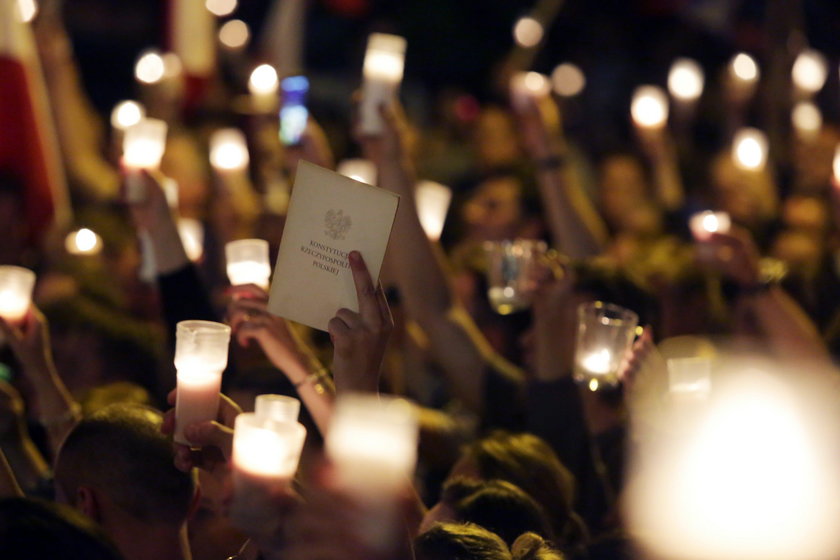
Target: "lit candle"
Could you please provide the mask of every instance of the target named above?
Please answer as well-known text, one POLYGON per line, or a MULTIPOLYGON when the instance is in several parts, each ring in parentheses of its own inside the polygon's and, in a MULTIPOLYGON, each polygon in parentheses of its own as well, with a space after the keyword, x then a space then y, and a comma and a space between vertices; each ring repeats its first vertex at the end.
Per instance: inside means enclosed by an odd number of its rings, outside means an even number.
POLYGON ((36 277, 35 273, 22 267, 3 265, 0 269, 0 316, 10 323, 18 323, 22 321, 29 309, 36 277))
POLYGON ((429 239, 435 241, 440 238, 445 222, 452 196, 452 190, 439 183, 431 181, 421 181, 417 186, 415 192, 415 202, 421 225, 429 239))
POLYGON ((761 131, 755 128, 748 127, 739 129, 734 136, 732 148, 732 158, 738 168, 749 171, 759 171, 763 169, 767 161, 768 143, 766 135, 761 131))
POLYGON ((668 78, 668 88, 671 94, 674 98, 683 102, 694 102, 700 97, 703 91, 704 83, 704 74, 702 68, 696 61, 686 58, 679 58, 674 61, 671 67, 668 78))
POLYGON ((260 239, 244 239, 227 243, 225 247, 227 274, 232 285, 257 284, 268 291, 269 285, 269 280, 271 273, 271 268, 269 258, 269 245, 267 241, 260 239))
POLYGON ((375 185, 376 181, 377 172, 375 164, 369 160, 363 159, 345 159, 338 164, 336 171, 340 174, 358 181, 371 185, 375 185))
POLYGON ((835 150, 833 161, 833 179, 835 187, 840 187, 840 144, 838 144, 835 150))
POLYGON ((586 385, 592 392, 607 387, 615 387, 619 382, 619 369, 626 353, 630 348, 638 322, 638 315, 632 311, 613 304, 597 302, 583 303, 578 308, 578 327, 573 374, 573 378, 576 382, 586 385))
POLYGON ((741 52, 735 55, 731 60, 727 68, 727 85, 731 95, 737 101, 744 101, 752 97, 761 74, 758 65, 755 59, 746 53, 741 52))
POLYGON ((689 226, 694 238, 699 241, 707 241, 712 233, 728 233, 731 227, 731 220, 729 214, 724 212, 703 211, 692 215, 689 221, 689 226))
POLYGON ((204 227, 201 221, 190 218, 179 218, 177 222, 178 232, 186 254, 190 261, 195 262, 199 261, 203 257, 204 243, 204 227))
POLYGON ((102 249, 102 240, 100 236, 88 228, 82 228, 68 234, 65 240, 65 247, 68 253, 75 255, 95 255, 100 253, 102 249))
POLYGON ((243 133, 238 129, 234 128, 227 128, 215 131, 210 138, 210 158, 211 164, 217 171, 241 171, 247 168, 249 161, 249 154, 245 137, 243 133))
POLYGON ((206 9, 214 15, 220 17, 228 16, 236 10, 238 4, 237 0, 206 0, 205 3, 206 9))
POLYGON ((167 130, 166 122, 158 119, 144 118, 137 123, 125 129, 123 143, 123 163, 126 175, 126 198, 128 202, 135 203, 144 200, 145 196, 144 184, 139 174, 140 170, 157 170, 165 150, 167 130))
POLYGON ((825 56, 818 51, 811 49, 806 49, 798 55, 793 65, 791 72, 792 79, 796 88, 801 94, 809 96, 814 94, 821 90, 826 81, 828 70, 828 65, 825 56))
POLYGON ((709 396, 711 389, 711 360, 702 357, 667 359, 667 366, 669 377, 669 392, 673 398, 697 400, 705 400, 709 396))
POLYGON ((813 103, 809 101, 800 101, 794 107, 791 114, 791 122, 799 138, 803 140, 812 140, 816 138, 822 128, 823 120, 822 115, 818 107, 813 103))
POLYGON ((145 109, 143 105, 133 100, 124 100, 115 105, 111 113, 110 120, 112 126, 115 130, 124 131, 128 128, 140 122, 146 115, 145 109))
POLYGON ((544 27, 540 21, 533 17, 529 16, 525 16, 518 19, 515 23, 513 29, 513 37, 518 46, 525 48, 531 48, 536 46, 542 41, 544 34, 544 27))
POLYGON ((362 88, 362 99, 360 107, 361 129, 362 134, 377 134, 382 132, 384 124, 381 119, 380 104, 390 104, 396 95, 403 76, 405 51, 407 44, 405 39, 399 36, 379 33, 374 33, 369 36, 363 67, 364 82, 362 88))
POLYGON ((236 416, 233 445, 233 463, 237 470, 262 479, 267 482, 288 483, 292 479, 297 468, 307 430, 298 422, 278 422, 260 417, 255 413, 244 413, 236 416))
POLYGON ((34 0, 18 0, 17 2, 19 9, 20 14, 22 21, 27 23, 32 22, 37 14, 38 10, 38 3, 34 0))
POLYGON ((155 84, 159 82, 164 78, 165 72, 165 67, 164 60, 160 52, 154 49, 149 49, 141 53, 135 64, 135 78, 140 82, 146 84, 155 84))
POLYGON ((632 118, 637 125, 646 128, 661 128, 666 124, 668 117, 668 107, 667 98, 662 88, 650 85, 638 87, 634 93, 631 105, 631 114, 632 118))
POLYGON ((261 419, 280 423, 297 422, 300 409, 300 400, 289 396, 273 394, 264 394, 256 396, 255 403, 254 414, 261 419))
POLYGON ((557 66, 553 71, 551 75, 552 86, 556 94, 563 97, 572 97, 578 95, 584 88, 586 83, 585 76, 579 67, 571 63, 564 63, 557 66))
POLYGON ((250 76, 248 85, 251 96, 251 100, 254 111, 258 113, 271 113, 277 109, 279 101, 278 97, 279 83, 277 72, 270 64, 261 64, 254 69, 250 76))
POLYGON ((178 322, 176 337, 175 365, 177 374, 176 426, 174 438, 176 442, 189 445, 184 435, 184 428, 194 423, 217 419, 222 373, 227 364, 229 339, 231 330, 229 326, 219 323, 195 320, 178 322))
POLYGON ((244 48, 250 39, 250 31, 247 25, 243 20, 235 19, 227 22, 220 27, 218 34, 218 38, 222 45, 231 50, 238 50, 244 48))
POLYGON ((524 110, 537 99, 547 96, 551 90, 551 83, 547 77, 542 74, 535 72, 520 72, 515 74, 511 79, 510 86, 511 103, 519 110, 524 110))

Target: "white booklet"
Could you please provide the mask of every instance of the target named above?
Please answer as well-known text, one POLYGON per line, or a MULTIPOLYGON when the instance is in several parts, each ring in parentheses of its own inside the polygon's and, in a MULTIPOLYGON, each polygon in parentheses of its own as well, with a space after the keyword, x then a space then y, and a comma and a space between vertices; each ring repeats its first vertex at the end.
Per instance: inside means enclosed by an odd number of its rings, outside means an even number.
POLYGON ((274 314, 326 332, 328 322, 341 307, 359 311, 358 302, 348 258, 350 251, 360 251, 375 283, 378 279, 399 202, 399 195, 362 183, 305 161, 299 162, 272 280, 268 310, 274 314))

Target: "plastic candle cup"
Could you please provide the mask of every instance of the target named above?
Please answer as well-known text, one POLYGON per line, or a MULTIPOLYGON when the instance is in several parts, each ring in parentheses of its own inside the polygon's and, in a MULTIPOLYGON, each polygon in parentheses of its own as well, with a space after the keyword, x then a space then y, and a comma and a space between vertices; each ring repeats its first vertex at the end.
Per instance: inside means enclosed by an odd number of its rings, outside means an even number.
POLYGON ((142 118, 139 122, 125 129, 123 140, 123 163, 126 175, 126 198, 128 202, 135 203, 144 200, 145 196, 144 184, 139 174, 141 170, 157 170, 164 153, 168 128, 166 122, 158 119, 142 118))
POLYGON ((31 303, 32 293, 36 279, 35 272, 18 266, 0 266, 0 317, 11 323, 20 323, 26 315, 31 303))
POLYGON ((248 86, 251 96, 252 105, 256 113, 271 113, 277 109, 279 101, 278 97, 279 85, 279 80, 275 68, 268 64, 263 64, 256 67, 252 72, 249 79, 248 86))
POLYGON ((636 125, 645 128, 661 128, 667 123, 668 117, 668 106, 667 97, 662 88, 656 86, 646 85, 639 87, 635 90, 631 104, 631 116, 636 125))
POLYGON ((707 241, 713 233, 728 233, 731 227, 731 220, 729 214, 725 212, 714 212, 709 210, 697 213, 691 216, 688 224, 694 238, 698 241, 707 241))
POLYGON ((197 262, 202 258, 204 249, 204 226, 201 221, 191 218, 179 218, 177 224, 178 231, 187 256, 193 262, 197 262))
POLYGON ((707 358, 699 357, 667 359, 667 365, 669 380, 669 394, 673 400, 685 400, 702 401, 708 398, 711 391, 711 361, 707 358))
POLYGON ((368 38, 367 48, 363 65, 363 74, 362 99, 360 107, 361 129, 362 134, 377 134, 382 132, 384 126, 380 112, 380 104, 390 104, 396 94, 403 77, 405 52, 407 43, 404 38, 396 35, 373 33, 368 38))
POLYGON ((282 423, 292 423, 297 422, 300 409, 300 401, 293 397, 275 394, 264 394, 256 396, 254 413, 259 419, 282 423))
POLYGON ((371 185, 375 185, 377 174, 376 166, 372 161, 365 159, 344 159, 338 165, 336 171, 340 174, 353 179, 357 181, 371 185))
POLYGON ((227 274, 232 285, 255 284, 267 290, 269 286, 269 280, 271 273, 271 268, 269 260, 269 245, 267 241, 260 239, 244 239, 227 243, 225 247, 227 274))
POLYGON ((638 321, 638 315, 632 311, 613 304, 598 301, 581 304, 578 308, 578 327, 573 376, 575 381, 586 386, 593 391, 608 387, 616 387, 619 382, 619 369, 633 340, 638 321))
POLYGON ((226 128, 215 131, 211 137, 210 142, 210 161, 212 166, 218 171, 241 171, 247 168, 249 161, 249 154, 244 134, 239 129, 233 128, 226 128))
POLYGON ((222 374, 227 364, 230 335, 231 330, 228 325, 208 321, 193 320, 178 322, 176 336, 175 365, 177 372, 176 428, 174 438, 177 443, 189 445, 184 435, 184 428, 194 423, 213 420, 217 417, 222 374))
POLYGON ((526 109, 535 100, 547 96, 551 91, 551 82, 545 75, 535 72, 519 72, 512 77, 510 83, 510 92, 511 102, 514 107, 520 110, 526 109))
POLYGON ((439 183, 431 181, 421 181, 417 186, 415 192, 415 203, 421 224, 428 238, 435 241, 440 238, 445 222, 452 196, 452 190, 439 183))
POLYGON ((492 241, 484 243, 484 249, 487 256, 487 270, 488 296, 491 306, 497 313, 505 315, 526 309, 530 304, 534 289, 536 288, 535 267, 540 257, 546 253, 547 245, 541 241, 522 239, 497 242, 492 241))

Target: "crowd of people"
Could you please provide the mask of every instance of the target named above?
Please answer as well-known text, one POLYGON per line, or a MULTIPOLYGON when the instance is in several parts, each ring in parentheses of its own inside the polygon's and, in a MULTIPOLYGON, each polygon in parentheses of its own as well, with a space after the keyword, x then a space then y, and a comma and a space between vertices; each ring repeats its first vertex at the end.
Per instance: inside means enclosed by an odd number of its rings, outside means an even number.
POLYGON ((250 108, 244 76, 252 63, 241 54, 219 62, 230 66, 188 100, 184 86, 137 84, 147 115, 168 121, 169 133, 160 170, 126 173, 120 166, 120 132, 91 108, 59 12, 44 11, 31 23, 74 218, 35 240, 41 225, 27 222, 26 178, 0 174, 0 262, 37 272, 33 303, 22 321, 0 320, 0 556, 20 558, 381 560, 600 559, 649 557, 643 540, 635 534, 626 509, 629 455, 651 435, 652 409, 668 398, 668 358, 723 356, 734 349, 834 375, 831 365, 840 355, 840 245, 840 170, 832 167, 840 130, 828 121, 809 133, 783 125, 760 166, 740 166, 731 146, 735 131, 755 114, 752 97, 737 95, 723 68, 703 93, 721 99, 715 118, 722 140, 711 149, 694 138, 690 111, 650 127, 630 119, 633 141, 593 154, 564 133, 564 117, 575 103, 542 90, 509 100, 513 67, 498 67, 496 102, 479 103, 466 96, 442 96, 436 120, 421 123, 394 98, 378 107, 384 125, 380 134, 360 134, 353 115, 323 114, 312 108, 301 141, 288 146, 279 141, 277 113, 250 108), (253 284, 231 286, 225 276, 224 245, 242 238, 266 239, 276 257, 296 167, 302 159, 331 169, 348 157, 363 157, 376 167, 375 185, 401 196, 381 276, 373 279, 358 251, 348 256, 360 309, 338 309, 325 334, 269 313, 267 289, 253 284), (337 400, 358 393, 401 396, 410 401, 420 424, 416 470, 388 499, 365 500, 343 487, 324 450, 337 400), (295 479, 257 495, 237 495, 232 458, 235 419, 266 393, 298 397, 307 437, 295 479), (183 427, 189 445, 175 442, 176 373, 173 363, 177 324, 186 320, 222 321, 233 329, 217 419, 183 427), (573 379, 580 306, 598 299, 635 311, 640 327, 622 362, 618 387, 582 385, 573 379), (535 239, 549 244, 526 288, 527 310, 498 314, 488 299, 486 242, 535 239), (414 191, 421 177, 449 184, 454 193, 441 240, 430 239, 419 218, 414 191), (228 173, 210 166, 208 144, 212 132, 229 126, 244 131, 251 158, 245 173, 228 173), (691 215, 708 209, 727 213, 732 225, 699 236, 688 227, 691 215), (96 251, 68 250, 80 227, 96 233, 96 251), (184 219, 202 224, 198 249, 186 245, 181 232, 184 219), (128 182, 141 182, 144 197, 125 197, 128 182))

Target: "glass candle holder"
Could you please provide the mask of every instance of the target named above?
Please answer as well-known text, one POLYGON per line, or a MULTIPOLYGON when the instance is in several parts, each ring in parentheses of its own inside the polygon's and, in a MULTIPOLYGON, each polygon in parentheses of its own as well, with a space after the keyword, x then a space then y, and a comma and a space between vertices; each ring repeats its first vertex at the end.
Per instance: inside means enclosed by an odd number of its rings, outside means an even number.
POLYGON ((229 343, 231 330, 229 326, 219 323, 208 321, 192 320, 179 322, 177 326, 176 339, 175 364, 177 375, 176 426, 174 440, 179 443, 189 445, 183 433, 186 426, 199 422, 215 420, 217 416, 222 373, 227 364, 229 343))
POLYGON ((487 258, 487 266, 488 298, 493 309, 498 313, 505 315, 528 308, 536 285, 536 272, 539 259, 546 254, 547 246, 543 241, 518 239, 498 242, 485 242, 484 247, 487 258))
POLYGON ((676 358, 667 360, 667 366, 669 378, 669 393, 673 399, 684 400, 705 400, 709 397, 711 390, 711 360, 703 357, 689 357, 687 358, 676 358))
POLYGON ((20 323, 26 315, 31 304, 32 294, 36 278, 35 272, 25 268, 5 265, 0 267, 0 317, 11 323, 20 323))
POLYGON ((244 239, 227 243, 225 247, 227 274, 232 285, 255 284, 267 290, 271 273, 271 267, 269 259, 269 245, 267 241, 260 239, 244 239))
POLYGON ((626 353, 632 343, 638 323, 638 315, 634 312, 613 304, 597 301, 581 304, 578 308, 578 329, 574 362, 573 376, 575 381, 585 385, 592 391, 617 386, 619 382, 618 374, 626 353))
POLYGON ((299 416, 300 406, 300 400, 289 396, 273 394, 263 394, 256 397, 254 413, 259 419, 282 423, 292 423, 297 422, 299 416))

